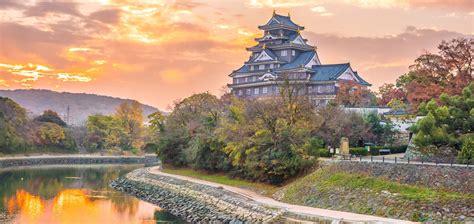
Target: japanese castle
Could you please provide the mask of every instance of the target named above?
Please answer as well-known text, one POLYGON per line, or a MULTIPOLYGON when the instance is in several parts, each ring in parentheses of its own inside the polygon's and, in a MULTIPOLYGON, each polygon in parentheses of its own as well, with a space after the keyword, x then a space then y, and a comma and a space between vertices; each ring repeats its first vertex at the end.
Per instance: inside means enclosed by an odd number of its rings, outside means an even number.
POLYGON ((279 94, 278 86, 282 84, 285 79, 289 79, 291 83, 298 83, 299 89, 298 94, 308 96, 318 105, 325 105, 329 100, 334 99, 341 83, 351 81, 359 88, 366 88, 371 85, 359 76, 356 70, 352 70, 350 63, 334 64, 322 64, 316 51, 316 47, 308 44, 306 39, 302 37, 300 32, 305 28, 296 24, 291 20, 290 15, 287 16, 279 15, 274 12, 272 18, 264 25, 257 27, 264 31, 263 37, 255 39, 259 44, 246 49, 252 53, 249 60, 245 62, 243 66, 238 69, 233 71, 229 76, 233 79, 232 84, 228 85, 234 95, 241 97, 263 97, 274 96, 279 94))

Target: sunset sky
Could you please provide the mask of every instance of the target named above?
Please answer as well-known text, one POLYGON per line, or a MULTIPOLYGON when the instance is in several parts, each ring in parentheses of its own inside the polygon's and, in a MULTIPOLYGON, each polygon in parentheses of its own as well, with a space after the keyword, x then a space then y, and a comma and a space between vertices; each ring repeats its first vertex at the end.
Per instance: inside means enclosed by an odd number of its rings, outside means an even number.
POLYGON ((474 3, 470 0, 276 0, 185 0, 181 1, 157 0, 128 1, 124 0, 43 1, 25 0, 0 0, 0 89, 37 88, 73 92, 86 92, 133 99, 167 110, 173 101, 184 98, 194 93, 208 91, 214 94, 220 94, 224 86, 230 82, 229 74, 240 66, 250 55, 244 48, 255 45, 254 38, 263 36, 256 26, 265 24, 271 16, 274 9, 280 14, 286 15, 290 12, 292 20, 306 28, 301 34, 317 47, 319 56, 323 64, 349 62, 377 90, 382 83, 395 81, 397 77, 405 72, 416 57, 426 51, 435 52, 440 41, 462 36, 474 35, 474 3))

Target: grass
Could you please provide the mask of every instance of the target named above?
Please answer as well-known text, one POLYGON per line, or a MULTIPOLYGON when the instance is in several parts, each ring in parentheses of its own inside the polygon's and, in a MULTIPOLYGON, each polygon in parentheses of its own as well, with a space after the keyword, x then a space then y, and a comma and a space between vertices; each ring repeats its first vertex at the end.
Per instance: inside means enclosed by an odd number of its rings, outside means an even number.
POLYGON ((201 171, 194 170, 186 168, 173 169, 169 168, 166 168, 161 171, 167 173, 178 175, 185 176, 208 181, 226 185, 236 187, 247 189, 260 193, 267 196, 270 196, 280 189, 279 187, 268 184, 262 183, 251 182, 246 180, 239 179, 235 179, 227 176, 223 174, 211 174, 201 171))
POLYGON ((289 186, 284 197, 289 200, 293 200, 298 198, 302 199, 305 195, 300 195, 302 188, 316 188, 320 191, 325 191, 329 192, 333 189, 338 188, 343 188, 348 190, 357 189, 363 189, 378 193, 383 192, 389 192, 392 194, 397 194, 407 200, 428 202, 449 201, 455 201, 459 199, 464 199, 474 200, 474 195, 465 193, 447 191, 432 189, 427 187, 423 187, 397 183, 397 182, 386 180, 380 178, 372 177, 360 174, 351 174, 344 172, 333 172, 323 169, 317 171, 310 175, 297 181, 289 186))

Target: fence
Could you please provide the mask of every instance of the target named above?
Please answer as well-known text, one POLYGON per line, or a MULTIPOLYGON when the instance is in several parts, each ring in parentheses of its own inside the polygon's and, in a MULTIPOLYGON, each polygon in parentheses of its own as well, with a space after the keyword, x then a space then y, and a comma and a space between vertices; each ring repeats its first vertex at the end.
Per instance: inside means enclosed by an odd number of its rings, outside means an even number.
POLYGON ((366 157, 360 156, 358 157, 349 157, 347 160, 351 161, 366 162, 392 163, 399 164, 414 164, 425 165, 446 166, 469 167, 474 167, 474 160, 467 160, 459 162, 459 161, 455 159, 451 159, 450 161, 427 160, 422 158, 423 159, 417 160, 411 160, 408 158, 398 157, 372 156, 368 156, 366 157))

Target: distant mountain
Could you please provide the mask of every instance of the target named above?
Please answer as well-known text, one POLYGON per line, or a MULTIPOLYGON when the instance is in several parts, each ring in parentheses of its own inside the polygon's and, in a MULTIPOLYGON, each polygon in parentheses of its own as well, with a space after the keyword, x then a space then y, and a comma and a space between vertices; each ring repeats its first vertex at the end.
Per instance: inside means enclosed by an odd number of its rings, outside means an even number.
MULTIPOLYGON (((7 97, 15 101, 25 108, 32 116, 36 116, 49 109, 55 111, 67 121, 67 112, 69 106, 69 124, 76 125, 81 124, 86 121, 88 116, 96 114, 100 114, 109 115, 114 113, 117 106, 125 101, 129 101, 131 100, 93 94, 79 93, 58 92, 47 90, 0 90, 0 96, 7 97)), ((143 108, 145 117, 146 116, 159 110, 158 109, 149 105, 141 104, 143 108)))

